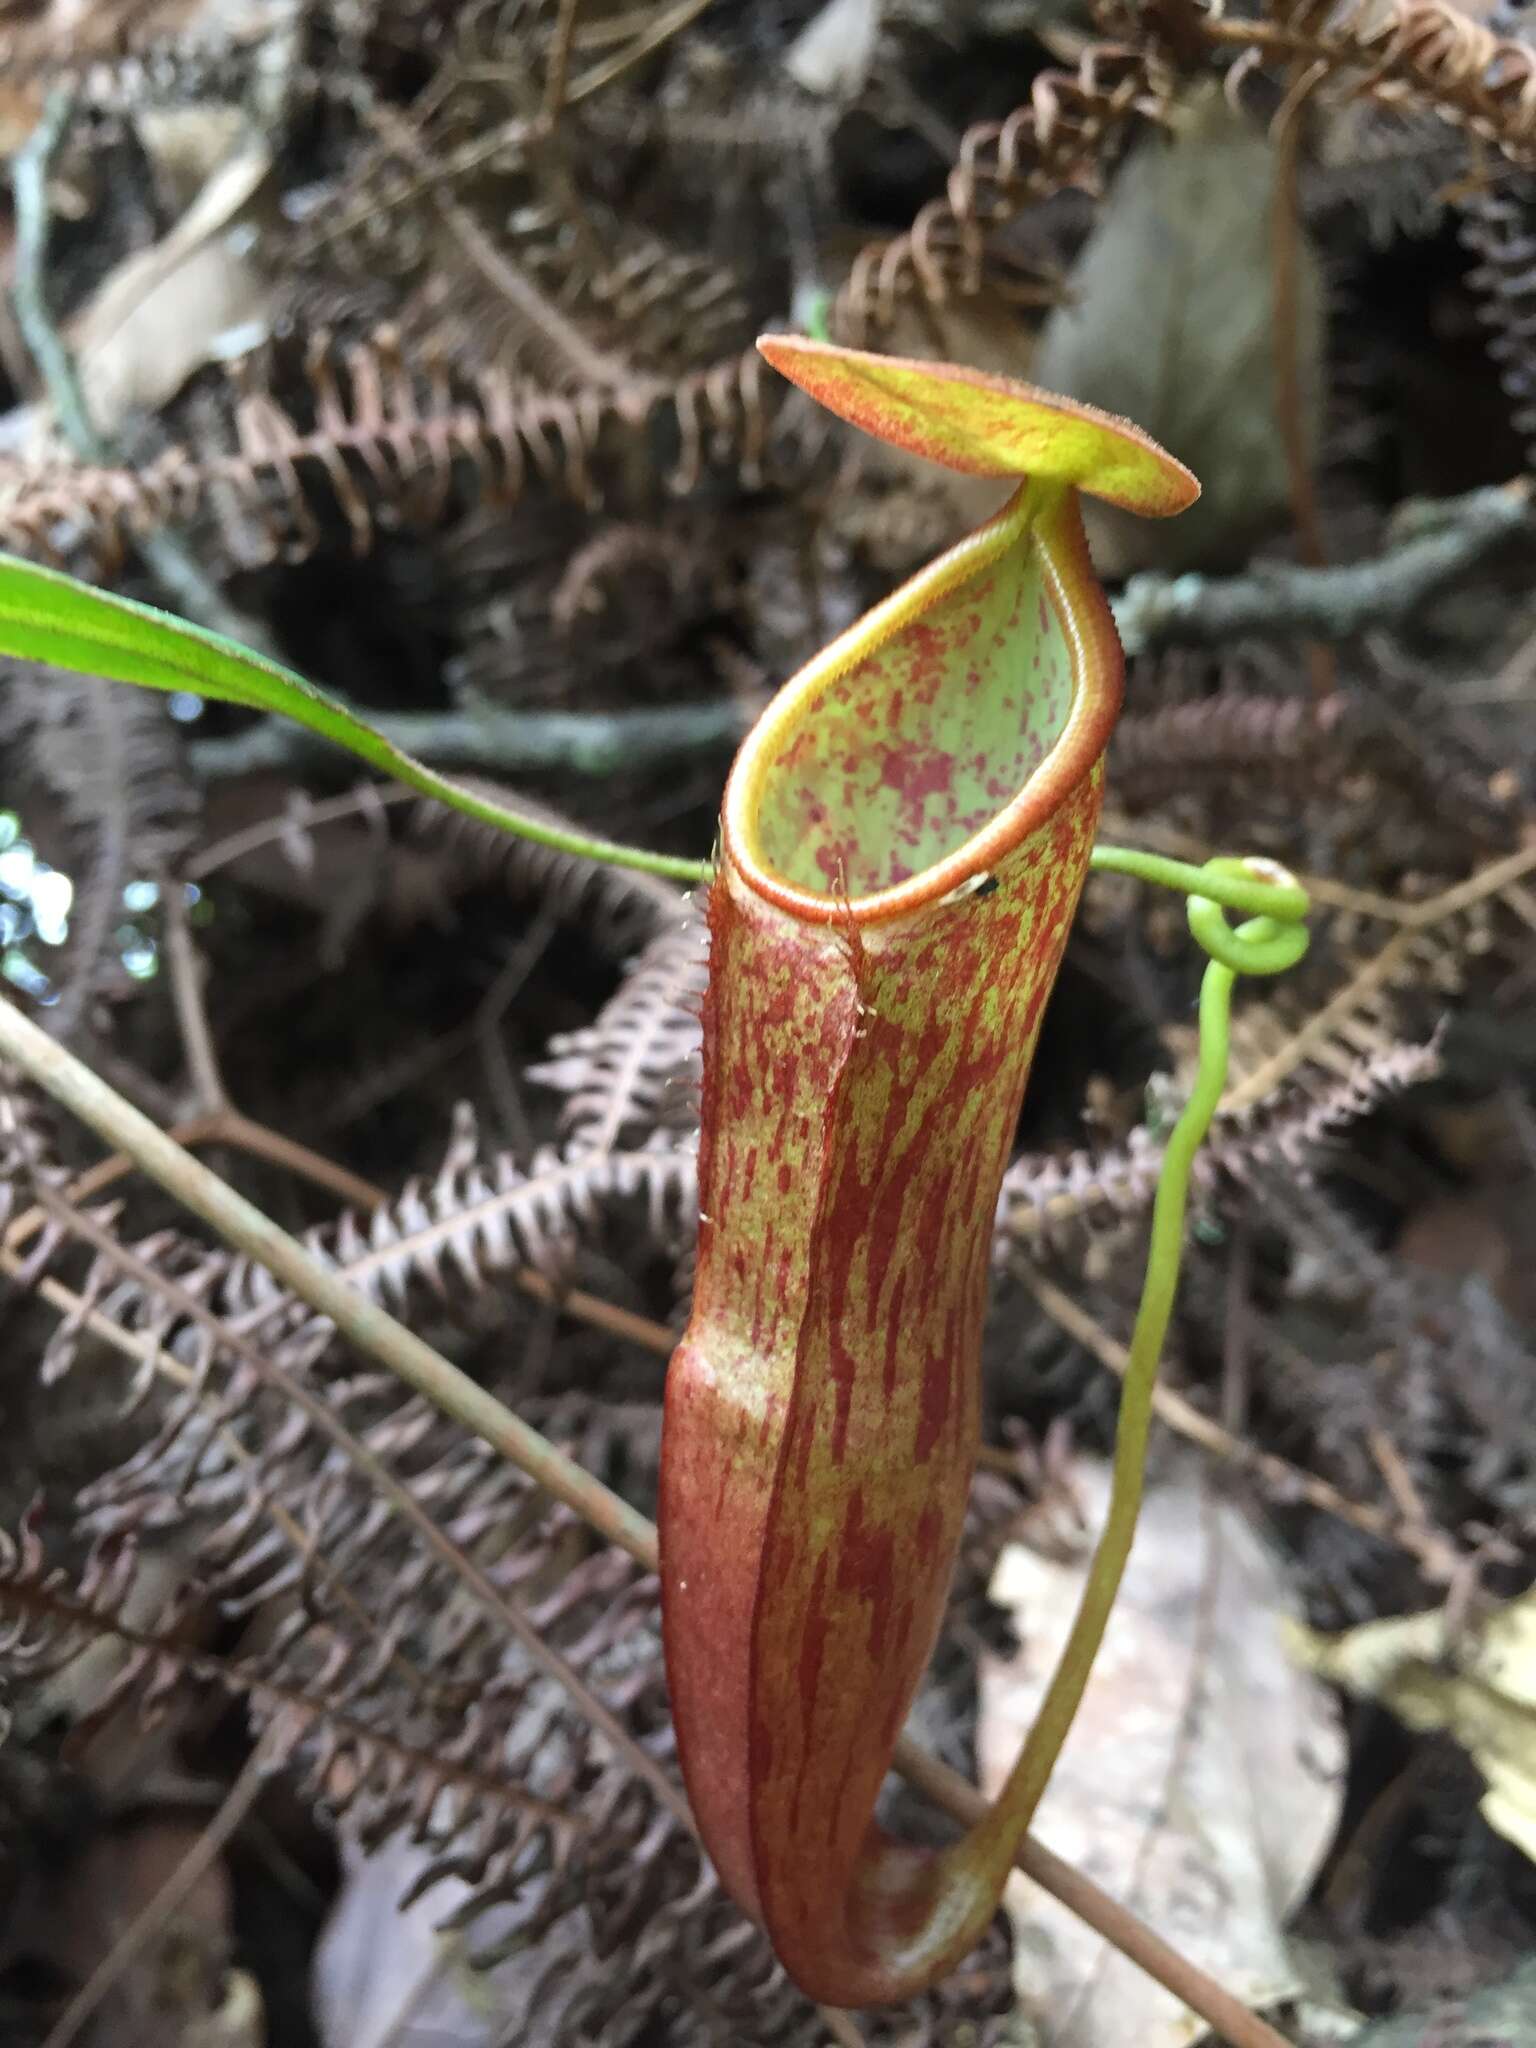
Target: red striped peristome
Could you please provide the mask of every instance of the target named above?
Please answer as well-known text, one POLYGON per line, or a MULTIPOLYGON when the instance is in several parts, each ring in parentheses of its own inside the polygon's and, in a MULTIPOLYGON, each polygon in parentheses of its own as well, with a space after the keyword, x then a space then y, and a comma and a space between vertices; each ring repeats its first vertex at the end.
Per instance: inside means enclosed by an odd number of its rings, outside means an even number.
POLYGON ((1100 807, 1103 754, 1121 701, 1121 651, 1088 555, 1071 483, 1035 481, 790 680, 743 746, 725 794, 704 1021, 699 1250, 691 1319, 668 1372, 659 1519, 666 1656, 683 1772, 705 1845, 733 1897, 763 1922, 787 1971, 811 1997, 845 2008, 903 2000, 947 1972, 986 1930, 1018 1844, 1004 1802, 950 1851, 928 1853, 891 1838, 873 1820, 876 1799, 938 1628, 964 1514, 977 1439, 981 1332, 996 1202, 1040 1025, 1084 880, 1100 807))

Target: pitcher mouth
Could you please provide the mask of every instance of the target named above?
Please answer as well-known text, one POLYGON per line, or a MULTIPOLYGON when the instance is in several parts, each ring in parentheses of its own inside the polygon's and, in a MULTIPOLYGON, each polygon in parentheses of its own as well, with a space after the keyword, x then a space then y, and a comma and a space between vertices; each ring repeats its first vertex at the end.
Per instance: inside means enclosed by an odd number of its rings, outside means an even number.
POLYGON ((805 923, 874 924, 908 915, 987 873, 1056 812, 1102 756, 1120 708, 1124 660, 1109 608, 1095 577, 1073 493, 1025 482, 1001 510, 868 613, 786 683, 745 740, 730 774, 722 811, 722 850, 742 885, 805 923), (921 636, 948 604, 947 625, 978 644, 990 637, 996 674, 988 680, 965 649, 966 670, 925 661, 921 636), (1017 614, 1020 591, 1033 609, 1033 638, 1015 623, 1016 644, 1005 649, 982 607, 994 595, 988 571, 1006 565, 1019 570, 1018 592, 1004 593, 1017 614), (1011 691, 995 749, 963 719, 967 690, 1011 691), (866 663, 907 634, 900 680, 860 678, 866 663))

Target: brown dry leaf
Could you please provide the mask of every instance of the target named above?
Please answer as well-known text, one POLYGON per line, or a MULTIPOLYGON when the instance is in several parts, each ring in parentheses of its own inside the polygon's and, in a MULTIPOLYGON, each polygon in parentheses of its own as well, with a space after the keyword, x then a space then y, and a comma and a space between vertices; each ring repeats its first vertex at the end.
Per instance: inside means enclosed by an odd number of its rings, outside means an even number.
POLYGON ((1299 1661, 1316 1674, 1358 1696, 1379 1700, 1413 1730, 1450 1732, 1466 1749, 1488 1784, 1480 1809, 1488 1823, 1536 1862, 1536 1589, 1475 1619, 1460 1621, 1446 1608, 1364 1624, 1333 1638, 1293 1625, 1290 1636, 1299 1661))
MULTIPOLYGON (((1243 1516, 1192 1475, 1147 1497, 1131 1564, 1089 1690, 1039 1813, 1037 1834, 1245 2001, 1261 2007, 1284 2001, 1301 1989, 1282 1932, 1283 1918, 1305 1892, 1335 1832, 1342 1794, 1343 1742, 1334 1702, 1287 1654, 1280 1629, 1287 1591, 1277 1563, 1243 1516)), ((1184 2048, 1206 2031, 1196 2015, 1020 1876, 1007 1898, 1015 1933, 1018 1989, 1048 2048, 1100 2048, 1116 2042, 1143 2048, 1184 2048)), ((978 1757, 985 1789, 997 1791, 1031 1723, 1078 1603, 1088 1550, 1065 1561, 1014 1545, 999 1560, 992 1596, 1013 1613, 1022 1648, 1013 1660, 981 1664, 978 1757)), ((1077 1481, 1088 1529, 1096 1536, 1108 1495, 1107 1472, 1093 1465, 1077 1481)))
POLYGON ((209 179, 236 150, 242 138, 248 117, 241 108, 229 104, 203 103, 198 105, 147 108, 137 115, 135 125, 166 201, 180 210, 190 207, 209 179))
POLYGON ((210 176, 191 205, 160 243, 129 258, 108 275, 71 333, 85 399, 96 427, 110 436, 131 407, 154 408, 168 399, 209 356, 216 338, 232 328, 264 319, 270 295, 251 256, 247 237, 234 230, 268 176, 271 159, 267 143, 253 137, 210 176))
MULTIPOLYGON (((1192 92, 1172 141, 1152 135, 1134 150, 1113 185, 1070 283, 1072 296, 1047 321, 1030 375, 1041 385, 1132 418, 1196 472, 1204 488, 1201 501, 1175 521, 1151 521, 1084 504, 1101 573, 1211 566, 1236 556, 1288 512, 1290 493, 1284 447, 1277 422, 1273 232, 1277 153, 1260 127, 1232 111, 1215 83, 1192 92)), ((1322 361, 1322 295, 1316 259, 1303 243, 1297 277, 1297 338, 1307 432, 1316 443, 1322 361)))

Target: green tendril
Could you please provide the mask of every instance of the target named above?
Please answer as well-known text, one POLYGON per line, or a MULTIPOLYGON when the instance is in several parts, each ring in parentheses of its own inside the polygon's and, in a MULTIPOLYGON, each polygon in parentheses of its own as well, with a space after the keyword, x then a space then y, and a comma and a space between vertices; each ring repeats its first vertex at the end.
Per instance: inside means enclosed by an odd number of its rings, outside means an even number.
POLYGON ((1032 1819, 1082 1698, 1130 1554, 1140 1510, 1157 1371, 1178 1287, 1192 1168, 1224 1093, 1228 1070, 1231 997, 1237 975, 1273 976, 1298 962, 1307 950, 1308 895, 1286 871, 1267 861, 1222 858, 1198 868, 1129 849, 1096 848, 1092 865, 1187 893, 1190 931, 1209 957, 1200 992, 1198 1064, 1193 1088, 1166 1145, 1154 1203, 1146 1272, 1125 1368, 1107 1516, 1069 1637, 1006 1791, 1009 1825, 1023 1834, 1032 1819), (1256 912, 1234 930, 1227 922, 1227 908, 1256 912))

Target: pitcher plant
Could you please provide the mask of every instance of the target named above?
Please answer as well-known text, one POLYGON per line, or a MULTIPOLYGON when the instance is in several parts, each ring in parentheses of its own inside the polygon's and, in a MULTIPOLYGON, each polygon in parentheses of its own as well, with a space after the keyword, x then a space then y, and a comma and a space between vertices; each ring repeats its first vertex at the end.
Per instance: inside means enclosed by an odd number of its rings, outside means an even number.
POLYGON ((1194 477, 1132 425, 999 377, 784 338, 760 343, 769 361, 838 414, 888 441, 972 475, 1017 480, 1003 507, 847 630, 784 685, 741 748, 725 791, 719 857, 709 897, 711 964, 704 1013, 699 1249, 691 1319, 668 1372, 659 1519, 668 1677, 687 1789, 718 1872, 739 1903, 762 1919, 788 1972, 811 1996, 846 2007, 898 1999, 947 1971, 989 1924, 1027 1816, 1013 1790, 956 1848, 934 1855, 890 1837, 871 1818, 908 1707, 935 1640, 961 1530, 978 1438, 982 1328, 995 1208, 1044 1011, 1086 876, 1100 809, 1104 752, 1121 705, 1123 655, 1083 537, 1079 489, 1145 515, 1178 513, 1199 494, 1194 477))

